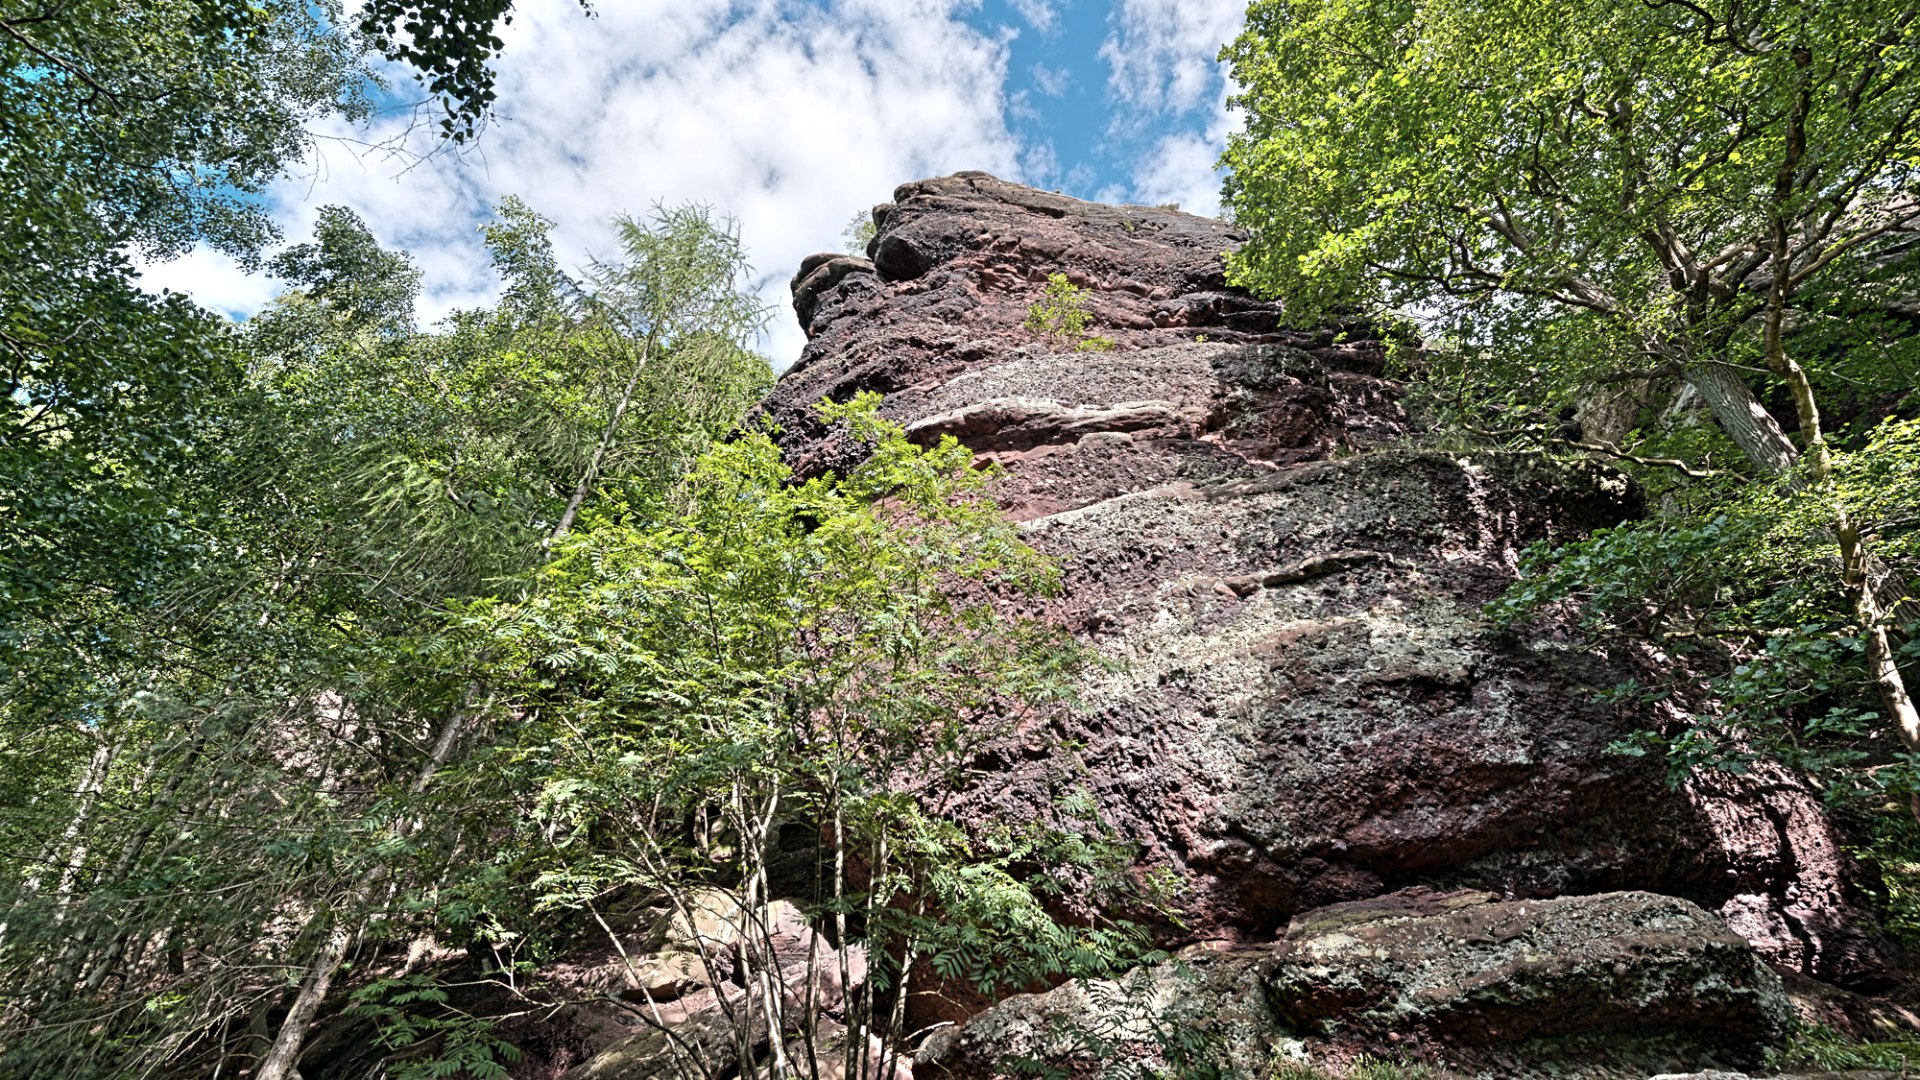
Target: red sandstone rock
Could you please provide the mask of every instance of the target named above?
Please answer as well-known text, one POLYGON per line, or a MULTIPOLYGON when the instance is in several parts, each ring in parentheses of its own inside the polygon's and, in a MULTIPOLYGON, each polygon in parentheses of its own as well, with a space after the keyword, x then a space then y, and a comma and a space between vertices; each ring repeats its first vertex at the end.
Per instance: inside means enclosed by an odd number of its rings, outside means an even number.
MULTIPOLYGON (((1088 709, 1065 726, 1109 821, 1187 884, 1185 927, 1169 939, 1269 940, 1298 911, 1417 885, 1478 888, 1523 898, 1641 888, 1703 903, 1778 963, 1830 980, 1871 983, 1887 963, 1853 888, 1854 870, 1813 794, 1785 775, 1703 777, 1679 791, 1666 786, 1658 764, 1606 754, 1609 741, 1658 719, 1596 700, 1623 675, 1604 658, 1549 638, 1506 640, 1487 629, 1478 608, 1511 582, 1520 546, 1618 521, 1637 510, 1625 484, 1603 471, 1549 473, 1500 458, 1459 458, 1397 446, 1407 426, 1379 344, 1362 324, 1305 332, 1280 328, 1281 307, 1226 287, 1220 254, 1241 239, 1230 225, 1164 209, 1095 205, 969 173, 904 185, 877 213, 872 261, 816 255, 795 279, 795 305, 811 341, 760 408, 803 473, 848 464, 854 449, 819 427, 810 404, 868 389, 886 393, 883 411, 928 438, 950 432, 1008 466, 999 494, 1036 545, 1063 563, 1066 593, 1043 610, 1124 667, 1087 687, 1088 709), (1096 332, 1118 343, 1108 352, 1057 352, 1020 327, 1053 272, 1083 285, 1096 332)), ((1002 778, 974 793, 975 805, 1045 813, 1052 763, 1012 752, 978 764, 1002 778)))

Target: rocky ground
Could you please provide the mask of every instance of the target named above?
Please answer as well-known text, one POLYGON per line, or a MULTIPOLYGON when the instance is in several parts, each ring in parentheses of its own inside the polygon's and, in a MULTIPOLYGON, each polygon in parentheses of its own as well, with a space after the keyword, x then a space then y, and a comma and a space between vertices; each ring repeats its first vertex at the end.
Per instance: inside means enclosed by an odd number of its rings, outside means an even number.
MULTIPOLYGON (((1499 636, 1479 613, 1513 578, 1521 547, 1618 521, 1640 510, 1626 483, 1604 470, 1548 471, 1519 458, 1447 455, 1413 448, 1382 344, 1365 325, 1281 330, 1281 307, 1226 287, 1221 254, 1241 239, 1230 225, 1161 208, 1095 205, 965 172, 902 186, 876 216, 870 257, 813 256, 793 280, 794 307, 810 342, 761 407, 802 473, 850 464, 857 450, 816 423, 811 404, 869 389, 886 394, 882 411, 923 439, 951 433, 1007 469, 997 493, 1034 544, 1064 566, 1064 594, 1036 607, 1113 662, 1086 687, 1087 708, 1062 729, 1105 816, 1150 866, 1169 869, 1184 886, 1184 922, 1160 928, 1174 959, 1108 984, 1074 983, 995 1005, 919 1006, 936 1033, 896 1075, 985 1077, 1012 1054, 1073 1075, 1164 1063, 1211 1046, 1255 1076, 1370 1056, 1478 1074, 1665 1072, 1758 1067, 1800 1014, 1842 1027, 1901 1017, 1863 996, 1892 986, 1902 960, 1877 930, 1861 872, 1813 793, 1786 774, 1711 775, 1671 788, 1659 764, 1605 752, 1622 733, 1675 718, 1602 700, 1623 669, 1553 636, 1499 636), (1104 352, 1040 340, 1021 324, 1055 272, 1082 287, 1104 352)), ((621 1080, 657 1074, 660 1036, 612 1027, 574 1040, 579 1080, 621 1080)), ((1046 815, 1053 762, 1012 751, 991 762, 970 806, 1046 815)), ((671 996, 725 993, 683 970, 671 996)), ((679 1021, 698 1043, 699 1008, 679 1021)))

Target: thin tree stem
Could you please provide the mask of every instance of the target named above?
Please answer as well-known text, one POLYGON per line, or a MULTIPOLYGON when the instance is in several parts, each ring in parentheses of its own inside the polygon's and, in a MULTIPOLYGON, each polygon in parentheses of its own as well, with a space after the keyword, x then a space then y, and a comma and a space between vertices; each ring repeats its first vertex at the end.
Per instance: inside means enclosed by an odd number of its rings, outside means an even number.
POLYGON ((656 337, 651 331, 642 341, 641 351, 599 441, 556 526, 543 546, 550 547, 568 534, 617 437, 623 419, 630 406, 641 375, 648 361, 656 337))

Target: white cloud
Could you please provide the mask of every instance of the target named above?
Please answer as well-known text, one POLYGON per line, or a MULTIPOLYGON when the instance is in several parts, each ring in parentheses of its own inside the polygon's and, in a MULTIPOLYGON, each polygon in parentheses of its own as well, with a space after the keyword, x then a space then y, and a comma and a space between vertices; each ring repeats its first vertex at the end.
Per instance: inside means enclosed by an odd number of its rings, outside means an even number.
POLYGON ((1008 96, 1006 113, 1011 119, 1036 124, 1043 122, 1045 118, 1040 109, 1033 104, 1033 95, 1029 89, 1021 89, 1008 96))
POLYGON ((1021 155, 1022 172, 1027 183, 1041 187, 1047 187, 1057 184, 1060 176, 1060 165, 1054 144, 1050 140, 1029 144, 1021 155))
MULTIPOLYGON (((841 247, 840 233, 851 214, 887 197, 897 182, 976 167, 1017 179, 1021 148, 1005 122, 1009 30, 995 37, 962 22, 973 0, 653 0, 595 5, 596 17, 584 18, 575 0, 530 0, 517 5, 499 71, 499 115, 471 152, 439 155, 407 169, 401 159, 359 152, 347 141, 321 143, 309 175, 281 185, 276 202, 290 239, 304 238, 319 204, 339 203, 357 210, 384 243, 410 250, 424 273, 423 318, 486 302, 495 288, 475 227, 489 205, 511 192, 556 221, 557 252, 570 265, 607 250, 607 219, 621 211, 643 214, 655 202, 699 201, 738 217, 773 316, 766 348, 778 366, 793 362, 803 341, 787 303, 787 280, 805 254, 841 247)), ((156 267, 149 280, 177 287, 226 288, 232 311, 246 310, 245 298, 202 257, 156 267)), ((342 140, 378 141, 404 129, 405 119, 392 117, 370 133, 335 129, 342 140)))
POLYGON ((1217 58, 1222 47, 1238 36, 1244 24, 1245 6, 1240 0, 1116 0, 1109 34, 1099 52, 1109 68, 1109 94, 1124 107, 1114 109, 1109 130, 1123 136, 1158 131, 1144 152, 1135 158, 1130 197, 1144 203, 1177 203, 1192 213, 1218 214, 1220 178, 1214 167, 1230 133, 1238 129, 1242 119, 1225 104, 1234 90, 1217 58))
POLYGON ((164 288, 190 295, 202 306, 240 319, 264 307, 278 291, 278 285, 263 274, 247 272, 231 256, 203 247, 198 247, 178 258, 159 264, 138 260, 142 281, 147 288, 157 291, 164 288))
POLYGON ((1201 135, 1182 133, 1164 138, 1144 158, 1133 179, 1132 200, 1144 204, 1159 205, 1174 203, 1187 212, 1215 217, 1219 210, 1220 181, 1212 168, 1221 151, 1201 135))
POLYGON ((1009 4, 1028 24, 1041 33, 1051 32, 1056 26, 1058 13, 1051 0, 1009 0, 1009 4))
MULTIPOLYGON (((983 28, 976 0, 629 0, 582 15, 575 0, 521 0, 500 67, 499 116, 473 149, 417 161, 367 147, 390 139, 405 144, 410 116, 385 117, 369 130, 329 129, 303 172, 275 190, 276 212, 290 239, 305 239, 319 205, 338 202, 359 212, 384 243, 410 251, 424 273, 423 319, 489 302, 497 288, 476 231, 489 205, 512 192, 557 221, 556 246, 568 265, 608 252, 607 219, 621 211, 644 214, 654 202, 702 201, 739 218, 773 317, 764 348, 783 367, 796 357, 803 340, 788 307, 787 280, 805 254, 839 248, 846 220, 907 180, 974 167, 1047 186, 1215 212, 1219 180, 1211 167, 1236 119, 1224 106, 1229 90, 1213 57, 1240 29, 1241 0, 1115 0, 1104 46, 1117 145, 1139 149, 1128 176, 1102 175, 1058 158, 1041 105, 1070 75, 1036 64, 1031 89, 1008 94, 1010 27, 983 28), (1028 145, 1008 129, 1009 118, 1039 128, 1028 145)), ((275 286, 213 253, 203 251, 147 270, 149 284, 189 291, 209 306, 241 316, 263 305, 275 286)), ((1035 25, 1059 15, 1061 0, 1032 0, 1020 10, 1035 25)), ((417 151, 439 146, 425 128, 410 138, 417 151)))
POLYGON ((1057 68, 1049 68, 1043 64, 1037 63, 1032 66, 1030 73, 1035 88, 1046 97, 1060 97, 1073 83, 1070 70, 1064 66, 1057 68))
POLYGON ((1231 88, 1222 85, 1204 129, 1179 131, 1162 136, 1137 160, 1132 179, 1134 201, 1152 204, 1176 203, 1186 211, 1207 216, 1219 215, 1222 176, 1215 167, 1230 134, 1242 130, 1244 117, 1226 105, 1231 88))
MULTIPOLYGON (((1245 0, 1117 0, 1111 19, 1112 28, 1099 53, 1109 67, 1109 89, 1117 99, 1149 114, 1184 113, 1199 107, 1217 90, 1221 76, 1216 58, 1221 48, 1237 36, 1244 22, 1245 0)), ((1129 114, 1124 110, 1115 113, 1120 122, 1129 114)))

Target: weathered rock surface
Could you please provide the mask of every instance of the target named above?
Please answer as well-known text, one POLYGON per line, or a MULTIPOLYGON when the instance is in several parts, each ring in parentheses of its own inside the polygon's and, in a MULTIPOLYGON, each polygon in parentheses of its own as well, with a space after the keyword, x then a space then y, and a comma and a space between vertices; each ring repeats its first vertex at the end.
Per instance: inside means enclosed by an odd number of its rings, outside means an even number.
MULTIPOLYGON (((1109 659, 1085 688, 1086 709, 968 763, 984 778, 959 812, 1043 818, 1052 809, 1063 741, 1110 825, 1184 885, 1182 924, 1158 928, 1179 962, 1013 998, 992 1007, 916 977, 908 1029, 944 1022, 906 1064, 845 1068, 846 1046, 888 1049, 845 1028, 847 996, 867 975, 856 945, 842 957, 786 903, 749 913, 731 893, 697 894, 682 911, 632 912, 539 973, 561 1005, 503 1026, 528 1055, 512 1071, 520 1080, 626 1080, 691 1073, 738 1075, 738 1049, 819 1056, 822 1075, 867 1080, 987 1076, 1017 1058, 1078 1073, 1215 1053, 1255 1076, 1307 1053, 1443 1060, 1475 1075, 1633 1075, 1751 1065, 1757 1048, 1777 1038, 1789 1006, 1762 958, 1778 965, 1802 1019, 1861 1036, 1920 1027, 1909 1007, 1848 992, 1884 983, 1892 961, 1861 902, 1857 870, 1815 794, 1784 771, 1702 775, 1671 789, 1660 763, 1608 754, 1621 733, 1685 717, 1604 702, 1626 664, 1545 635, 1502 637, 1479 614, 1512 580, 1521 546, 1619 521, 1638 510, 1633 492, 1607 471, 1547 471, 1519 459, 1414 450, 1381 343, 1360 323, 1308 332, 1280 329, 1281 306, 1227 288, 1220 254, 1242 238, 1229 225, 1157 208, 1099 206, 966 173, 905 185, 877 213, 870 258, 814 255, 793 279, 795 309, 811 340, 760 409, 803 474, 852 464, 859 450, 817 423, 813 402, 881 390, 884 412, 922 440, 954 435, 1006 468, 996 493, 1036 546, 1061 561, 1065 592, 1034 607, 1109 659), (1058 351, 1020 327, 1053 272, 1079 283, 1108 352, 1058 351), (779 975, 781 1032, 761 1019, 743 1041, 724 1017, 747 993, 743 969, 770 964, 779 975), (819 1041, 809 1050, 793 1034, 810 1023, 819 1041)), ((335 1027, 342 1050, 310 1077, 343 1080, 369 1073, 380 1049, 361 1021, 335 1027)), ((802 895, 813 876, 804 868, 778 890, 802 895)))
POLYGON ((567 1080, 649 1080, 654 1077, 719 1075, 738 1068, 743 1048, 751 1054, 750 1064, 765 1065, 777 1029, 790 1062, 812 1054, 820 1077, 903 1080, 911 1074, 903 1055, 869 1036, 863 1056, 844 1025, 849 991, 857 991, 867 978, 867 958, 857 943, 840 951, 810 925, 798 907, 783 899, 752 908, 727 889, 695 889, 661 914, 651 929, 635 938, 656 951, 635 956, 622 952, 587 983, 623 983, 611 1016, 599 1001, 571 1019, 585 1056, 565 1074, 567 1080))
POLYGON ((635 1034, 614 1043, 566 1074, 566 1080, 649 1080, 707 1074, 707 1070, 724 1072, 738 1065, 739 1057, 734 1030, 723 1014, 715 1010, 672 1025, 649 1026, 635 1034))
POLYGON ((1138 968, 1117 980, 1073 981, 1046 993, 1014 995, 958 1026, 940 1029, 922 1044, 915 1062, 915 1076, 972 1080, 1012 1074, 1025 1062, 1045 1063, 1057 1076, 1164 1075, 1176 1063, 1198 1068, 1187 1075, 1267 1076, 1280 1035, 1263 983, 1272 948, 1194 949, 1184 950, 1174 962, 1138 968))
MULTIPOLYGON (((998 493, 1035 545, 1062 561, 1066 593, 1044 609, 1121 666, 1088 688, 1089 709, 1056 734, 1076 742, 1107 817, 1186 883, 1187 939, 1266 940, 1299 911, 1421 884, 1535 898, 1638 888, 1686 898, 1714 911, 1775 962, 1824 979, 1871 985, 1888 963, 1857 903, 1852 866, 1815 796, 1787 775, 1704 776, 1679 791, 1666 786, 1659 765, 1606 753, 1619 734, 1663 719, 1598 699, 1624 672, 1606 659, 1549 638, 1500 638, 1478 612, 1511 581, 1522 545, 1617 521, 1636 510, 1632 493, 1607 472, 1545 472, 1514 458, 1444 456, 1389 442, 1408 429, 1378 341, 1360 324, 1308 333, 1279 329, 1281 307, 1226 287, 1221 254, 1241 239, 1230 225, 1159 208, 1101 206, 965 173, 904 185, 876 215, 871 261, 819 255, 796 278, 796 308, 811 340, 761 408, 780 427, 788 459, 804 473, 847 464, 855 451, 812 418, 810 403, 872 389, 886 394, 883 411, 925 439, 951 433, 1008 468, 998 493), (1056 271, 1085 287, 1094 332, 1116 340, 1110 352, 1053 351, 1019 325, 1056 271)), ((1000 777, 979 791, 979 804, 1044 813, 1051 763, 1015 749, 976 764, 1000 777)))
POLYGON ((1753 1064, 1785 1038, 1793 1014, 1778 977, 1750 946, 1710 914, 1683 900, 1636 892, 1501 903, 1484 893, 1416 891, 1320 909, 1300 916, 1276 945, 1211 953, 1193 950, 1174 963, 1134 972, 1118 983, 1072 983, 1045 994, 1017 996, 928 1041, 917 1061, 918 1076, 990 1077, 1011 1058, 1044 1061, 1073 1075, 1104 1075, 1117 1060, 1162 1067, 1178 1056, 1206 1061, 1235 1075, 1268 1076, 1276 1055, 1334 1055, 1390 1045, 1395 1057, 1473 1071, 1661 1068, 1753 1064))
POLYGON ((721 953, 730 949, 753 929, 750 914, 737 896, 727 890, 709 887, 692 890, 658 922, 651 936, 653 946, 664 951, 721 953))
POLYGON ((1762 1048, 1782 1044, 1793 1017, 1778 975, 1717 918, 1686 901, 1639 892, 1498 903, 1485 893, 1405 894, 1329 907, 1296 918, 1276 949, 1265 983, 1279 1023, 1289 1032, 1370 1043, 1395 1033, 1416 1054, 1422 1041, 1454 1050, 1585 1036, 1663 1037, 1728 1053, 1735 1060, 1757 1061, 1762 1048))

